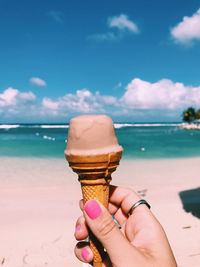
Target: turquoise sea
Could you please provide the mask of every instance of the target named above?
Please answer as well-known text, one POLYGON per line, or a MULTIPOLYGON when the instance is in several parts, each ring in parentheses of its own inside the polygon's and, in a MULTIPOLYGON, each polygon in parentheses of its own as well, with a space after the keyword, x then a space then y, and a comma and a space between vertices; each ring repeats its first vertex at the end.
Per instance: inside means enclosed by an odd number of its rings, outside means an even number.
MULTIPOLYGON (((136 124, 130 123, 116 123, 115 126, 116 134, 120 144, 124 147, 123 159, 143 159, 172 158, 193 157, 200 156, 200 131, 196 130, 185 130, 180 128, 181 123, 140 123, 136 124)), ((44 158, 48 157, 63 158, 68 132, 69 125, 59 124, 15 124, 10 125, 0 124, 0 156, 13 157, 39 157, 44 158)))

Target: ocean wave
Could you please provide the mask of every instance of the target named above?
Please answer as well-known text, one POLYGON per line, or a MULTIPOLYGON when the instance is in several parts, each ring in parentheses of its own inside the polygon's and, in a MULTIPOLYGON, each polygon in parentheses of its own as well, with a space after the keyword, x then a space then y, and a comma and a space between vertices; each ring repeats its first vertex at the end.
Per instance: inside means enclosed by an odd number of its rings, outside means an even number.
POLYGON ((134 124, 124 123, 114 123, 114 127, 117 129, 125 127, 130 127, 134 126, 134 124))
POLYGON ((9 125, 5 124, 1 124, 3 125, 0 125, 0 129, 6 129, 17 128, 21 126, 17 124, 15 125, 11 125, 7 124, 9 125))
POLYGON ((69 128, 69 125, 42 125, 39 127, 44 128, 69 128))
POLYGON ((167 127, 169 126, 174 127, 184 125, 184 123, 132 123, 134 124, 126 123, 114 123, 114 127, 117 129, 119 129, 125 127, 167 127))
POLYGON ((59 128, 69 128, 69 125, 48 125, 44 124, 44 125, 37 124, 33 125, 35 124, 31 125, 20 125, 21 128, 42 128, 46 129, 59 128))
MULTIPOLYGON (((57 124, 54 125, 50 124, 11 124, 1 124, 0 127, 0 129, 4 129, 7 130, 15 128, 35 128, 52 129, 64 129, 69 128, 69 125, 57 124)), ((171 127, 183 126, 186 124, 181 122, 179 123, 114 123, 115 130, 116 129, 118 129, 126 127, 166 127, 170 126, 171 127)))
POLYGON ((149 123, 151 124, 147 123, 143 123, 145 124, 135 124, 132 126, 139 127, 159 127, 174 126, 179 126, 183 124, 181 123, 149 123))
POLYGON ((47 128, 45 129, 52 128, 69 128, 69 125, 45 125, 35 124, 31 125, 27 124, 28 125, 24 124, 15 124, 17 125, 11 124, 2 124, 1 126, 0 124, 0 129, 5 129, 20 128, 47 128))

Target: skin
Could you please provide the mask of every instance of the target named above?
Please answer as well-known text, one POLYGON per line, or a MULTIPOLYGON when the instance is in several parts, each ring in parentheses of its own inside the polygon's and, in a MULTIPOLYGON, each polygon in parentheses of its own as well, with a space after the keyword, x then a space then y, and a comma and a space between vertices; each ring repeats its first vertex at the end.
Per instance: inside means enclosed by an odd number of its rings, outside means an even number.
POLYGON ((106 250, 105 258, 103 262, 103 267, 152 267, 177 267, 177 265, 165 233, 161 225, 146 205, 140 205, 133 211, 132 215, 128 217, 127 214, 134 203, 141 199, 135 192, 129 189, 115 186, 110 186, 110 197, 108 210, 100 203, 97 201, 101 209, 99 217, 92 219, 88 216, 84 209, 84 205, 82 199, 80 202, 80 207, 83 213, 83 215, 77 219, 76 225, 75 238, 79 241, 75 248, 75 254, 80 261, 90 263, 93 259, 93 254, 87 242, 81 241, 88 237, 88 228, 90 228, 93 233, 100 241, 106 250), (111 215, 114 215, 115 219, 121 227, 121 231, 116 225, 111 215), (87 259, 82 258, 86 249, 87 251, 87 259))

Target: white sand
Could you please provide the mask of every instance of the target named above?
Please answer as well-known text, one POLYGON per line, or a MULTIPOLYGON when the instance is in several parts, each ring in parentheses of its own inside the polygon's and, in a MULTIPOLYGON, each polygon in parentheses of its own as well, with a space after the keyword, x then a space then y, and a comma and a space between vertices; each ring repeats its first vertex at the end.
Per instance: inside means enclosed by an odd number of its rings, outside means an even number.
MULTIPOLYGON (((65 160, 55 159, 40 159, 0 158, 0 238, 0 265, 12 267, 42 267, 49 266, 53 267, 76 266, 82 266, 75 257, 73 253, 75 242, 73 235, 74 231, 74 226, 76 219, 81 213, 78 207, 78 202, 81 197, 80 185, 78 183, 76 174, 71 171, 65 160)), ((117 171, 113 175, 113 184, 117 184, 132 187, 135 191, 139 191, 143 196, 152 206, 152 210, 164 227, 172 247, 179 266, 184 267, 192 266, 196 267, 200 266, 200 220, 196 217, 184 211, 179 194, 180 191, 193 189, 199 187, 200 158, 192 158, 194 159, 158 160, 150 160, 122 161, 120 166, 117 171)))

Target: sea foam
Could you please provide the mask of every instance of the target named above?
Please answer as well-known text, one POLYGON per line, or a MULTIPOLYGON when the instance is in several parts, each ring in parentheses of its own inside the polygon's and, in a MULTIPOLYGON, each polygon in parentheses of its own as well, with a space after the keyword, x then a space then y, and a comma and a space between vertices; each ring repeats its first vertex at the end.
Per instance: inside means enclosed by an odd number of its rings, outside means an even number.
POLYGON ((0 129, 6 129, 17 128, 21 126, 17 124, 17 125, 1 124, 3 125, 0 125, 0 129))

